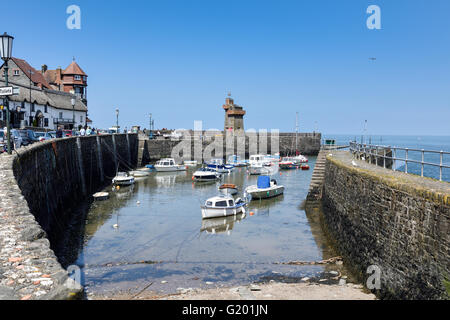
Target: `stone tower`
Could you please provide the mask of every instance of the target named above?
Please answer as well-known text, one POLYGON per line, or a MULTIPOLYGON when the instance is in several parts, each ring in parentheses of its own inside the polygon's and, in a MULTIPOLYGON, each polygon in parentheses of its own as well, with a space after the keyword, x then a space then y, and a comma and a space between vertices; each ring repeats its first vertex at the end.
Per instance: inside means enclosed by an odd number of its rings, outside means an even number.
POLYGON ((231 98, 231 94, 228 94, 228 97, 226 99, 226 103, 222 106, 225 111, 225 124, 224 129, 225 133, 240 134, 244 134, 244 122, 243 118, 246 112, 244 111, 242 106, 234 104, 234 100, 231 98))

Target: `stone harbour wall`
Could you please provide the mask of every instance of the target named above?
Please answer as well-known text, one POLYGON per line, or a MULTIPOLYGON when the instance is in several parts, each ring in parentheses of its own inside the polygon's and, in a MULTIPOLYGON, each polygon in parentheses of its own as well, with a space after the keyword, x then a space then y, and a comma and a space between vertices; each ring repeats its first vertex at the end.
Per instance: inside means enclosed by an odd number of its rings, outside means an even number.
POLYGON ((348 262, 365 282, 372 273, 366 273, 369 266, 376 265, 381 269, 381 289, 374 291, 379 297, 389 299, 449 299, 450 257, 450 184, 431 179, 389 170, 357 160, 353 160, 349 152, 335 151, 327 157, 323 195, 323 199, 325 227, 335 240, 337 246, 348 262))
MULTIPOLYGON (((140 164, 145 164, 156 161, 162 158, 171 157, 173 149, 178 147, 180 159, 189 160, 199 160, 206 154, 216 158, 220 151, 225 158, 229 155, 237 154, 248 159, 250 155, 257 154, 274 154, 279 152, 281 156, 295 155, 296 149, 296 133, 280 133, 278 136, 278 145, 272 141, 271 133, 269 131, 265 137, 257 133, 246 133, 246 137, 233 137, 228 140, 229 145, 227 151, 227 137, 220 132, 216 132, 216 134, 212 133, 208 136, 204 133, 202 139, 193 135, 188 139, 178 141, 167 139, 156 139, 150 140, 141 134, 140 139, 139 156, 140 164), (181 143, 185 144, 182 147, 181 143)), ((304 155, 318 155, 321 145, 321 133, 298 133, 297 140, 297 144, 299 152, 304 155)), ((207 156, 203 160, 209 160, 207 156)))
POLYGON ((28 147, 22 147, 11 155, 4 154, 0 155, 0 175, 2 191, 0 195, 0 300, 11 299, 67 299, 80 297, 83 289, 69 278, 67 272, 60 264, 51 247, 52 238, 57 234, 64 233, 64 221, 69 220, 70 209, 80 202, 89 199, 90 195, 110 181, 117 169, 124 170, 135 167, 137 162, 138 140, 136 134, 121 134, 56 139, 34 144, 28 147))

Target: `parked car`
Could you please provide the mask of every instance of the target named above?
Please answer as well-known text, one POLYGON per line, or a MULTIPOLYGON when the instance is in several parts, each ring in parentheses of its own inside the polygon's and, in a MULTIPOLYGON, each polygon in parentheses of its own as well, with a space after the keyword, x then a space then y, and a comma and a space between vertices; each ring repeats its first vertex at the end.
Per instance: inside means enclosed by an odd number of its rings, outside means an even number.
POLYGON ((11 136, 13 140, 13 148, 16 149, 20 148, 23 144, 23 140, 21 135, 17 129, 12 129, 10 132, 11 136))
POLYGON ((5 152, 7 147, 6 135, 3 130, 0 130, 0 153, 5 152))
POLYGON ((38 141, 43 141, 53 139, 52 135, 48 132, 35 132, 35 134, 38 139, 38 141))
POLYGON ((31 144, 33 142, 29 139, 27 131, 23 130, 17 130, 22 139, 22 144, 20 145, 26 146, 31 144))
POLYGON ((63 137, 72 137, 73 135, 72 130, 62 130, 63 132, 63 137))
POLYGON ((28 136, 28 137, 31 141, 31 143, 38 142, 39 140, 37 136, 35 135, 35 131, 28 129, 27 131, 26 129, 28 136))

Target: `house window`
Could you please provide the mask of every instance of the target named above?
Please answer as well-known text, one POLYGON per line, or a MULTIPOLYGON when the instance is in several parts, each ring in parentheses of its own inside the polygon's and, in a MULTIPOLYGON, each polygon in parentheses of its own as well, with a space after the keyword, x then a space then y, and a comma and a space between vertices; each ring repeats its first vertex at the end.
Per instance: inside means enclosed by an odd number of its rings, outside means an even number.
POLYGON ((16 70, 13 70, 13 75, 15 76, 19 76, 20 74, 19 70, 18 69, 14 69, 16 70))
POLYGON ((48 108, 47 107, 49 106, 45 105, 44 108, 44 112, 47 113, 48 113, 48 108))
POLYGON ((81 76, 79 75, 75 75, 75 80, 81 80, 81 76))
POLYGON ((44 127, 48 127, 48 118, 44 118, 44 127))
POLYGON ((31 103, 31 107, 30 111, 33 112, 35 111, 35 108, 34 103, 31 103))
POLYGON ((84 122, 83 121, 83 116, 80 116, 80 123, 84 122))
POLYGON ((59 112, 59 119, 62 119, 63 117, 63 112, 59 112))

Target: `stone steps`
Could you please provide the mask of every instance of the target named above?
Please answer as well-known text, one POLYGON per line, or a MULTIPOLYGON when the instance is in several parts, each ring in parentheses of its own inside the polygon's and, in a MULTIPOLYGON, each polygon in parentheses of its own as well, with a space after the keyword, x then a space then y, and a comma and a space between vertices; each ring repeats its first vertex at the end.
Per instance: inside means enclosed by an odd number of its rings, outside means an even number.
POLYGON ((307 201, 317 201, 321 199, 322 195, 323 184, 325 173, 326 158, 327 152, 326 150, 321 150, 318 155, 313 172, 307 197, 307 201))

